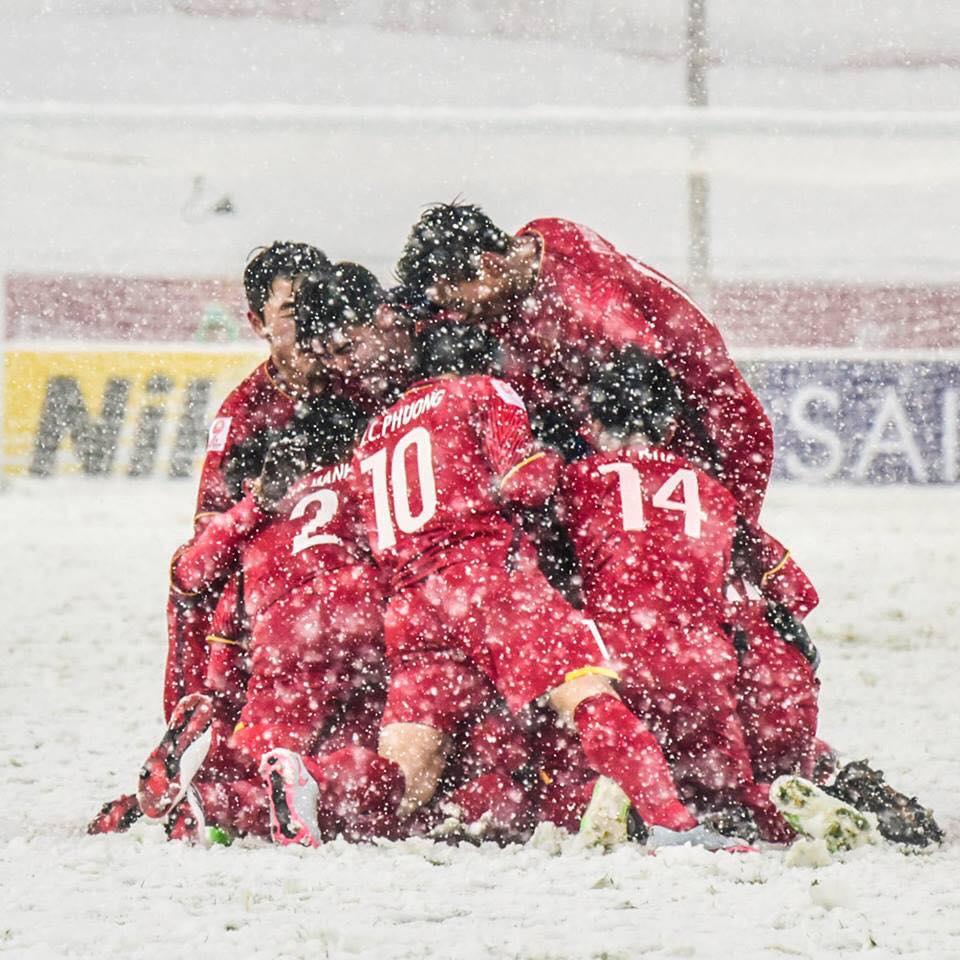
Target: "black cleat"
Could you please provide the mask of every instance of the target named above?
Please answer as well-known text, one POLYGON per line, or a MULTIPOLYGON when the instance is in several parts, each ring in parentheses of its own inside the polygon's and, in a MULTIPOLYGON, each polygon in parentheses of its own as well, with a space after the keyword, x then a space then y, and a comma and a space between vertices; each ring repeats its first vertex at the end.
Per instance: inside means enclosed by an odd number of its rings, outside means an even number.
POLYGON ((732 838, 736 838, 748 844, 754 843, 758 839, 759 833, 755 818, 747 807, 736 803, 722 809, 698 815, 698 821, 704 826, 718 834, 732 838))
POLYGON ((871 812, 877 816, 879 833, 888 841, 914 846, 923 847, 942 842, 944 834, 934 818, 932 811, 922 806, 915 797, 907 797, 885 782, 882 771, 872 769, 866 761, 854 761, 841 768, 832 785, 823 788, 826 792, 861 811, 871 812))

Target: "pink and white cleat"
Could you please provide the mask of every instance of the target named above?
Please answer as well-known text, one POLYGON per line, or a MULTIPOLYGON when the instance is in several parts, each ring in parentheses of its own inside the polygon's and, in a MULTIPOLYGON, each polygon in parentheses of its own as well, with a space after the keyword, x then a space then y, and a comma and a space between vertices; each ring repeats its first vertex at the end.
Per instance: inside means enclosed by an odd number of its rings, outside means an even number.
POLYGON ((276 748, 265 753, 260 760, 259 772, 268 790, 271 839, 277 844, 316 847, 322 843, 317 819, 318 785, 307 769, 301 756, 291 750, 276 748))

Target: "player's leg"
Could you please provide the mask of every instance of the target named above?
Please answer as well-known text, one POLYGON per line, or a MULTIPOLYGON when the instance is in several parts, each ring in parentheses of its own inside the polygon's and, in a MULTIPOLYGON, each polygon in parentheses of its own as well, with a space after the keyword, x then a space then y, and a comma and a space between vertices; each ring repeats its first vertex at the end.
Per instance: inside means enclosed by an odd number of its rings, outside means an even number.
POLYGON ((537 567, 534 558, 522 552, 512 572, 492 567, 477 577, 487 583, 487 600, 474 619, 475 659, 486 664, 508 706, 515 712, 546 693, 553 708, 577 730, 587 763, 597 772, 615 781, 645 822, 676 830, 691 829, 697 822, 680 802, 673 779, 659 744, 639 718, 622 703, 610 680, 617 676, 608 663, 602 639, 597 639, 597 626, 573 609, 547 581, 537 567))
POLYGON ((442 731, 428 725, 416 723, 392 723, 382 728, 378 747, 380 755, 395 763, 402 772, 404 779, 404 793, 398 811, 401 816, 409 815, 433 798, 450 748, 450 737, 442 731))
POLYGON ((816 738, 818 715, 818 698, 819 684, 812 666, 799 650, 785 642, 762 617, 751 617, 745 627, 746 649, 741 656, 735 687, 738 709, 757 778, 768 783, 785 774, 798 774, 809 779, 813 776, 816 760, 821 748, 816 738))
POLYGON ((341 589, 341 578, 324 576, 274 603, 255 620, 250 647, 250 677, 238 726, 231 741, 253 769, 257 769, 262 755, 273 747, 302 753, 310 751, 328 720, 347 703, 355 689, 364 682, 355 665, 368 663, 370 652, 375 650, 382 659, 381 620, 378 601, 368 593, 356 594, 341 589))
POLYGON ((648 826, 662 826, 672 830, 689 830, 696 826, 696 820, 681 802, 670 770, 659 744, 641 720, 626 707, 616 693, 609 678, 592 674, 566 681, 550 692, 549 702, 561 717, 576 728, 588 764, 598 773, 616 783, 627 797, 632 807, 648 826))
POLYGON ((164 679, 164 716, 168 721, 177 704, 185 695, 203 690, 208 651, 207 640, 219 598, 218 594, 213 592, 198 596, 187 596, 171 587, 168 595, 167 614, 168 648, 164 679))

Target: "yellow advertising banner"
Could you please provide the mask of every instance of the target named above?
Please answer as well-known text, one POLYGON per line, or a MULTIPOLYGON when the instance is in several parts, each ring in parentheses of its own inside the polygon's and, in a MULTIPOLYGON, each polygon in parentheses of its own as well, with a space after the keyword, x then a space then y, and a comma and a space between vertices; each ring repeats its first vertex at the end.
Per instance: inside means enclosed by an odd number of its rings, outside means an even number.
POLYGON ((125 349, 99 348, 82 351, 38 348, 10 349, 5 356, 3 410, 3 462, 8 473, 39 476, 77 474, 140 477, 179 477, 192 475, 203 455, 209 423, 223 399, 265 356, 255 348, 232 349, 219 346, 206 349, 201 347, 125 349))

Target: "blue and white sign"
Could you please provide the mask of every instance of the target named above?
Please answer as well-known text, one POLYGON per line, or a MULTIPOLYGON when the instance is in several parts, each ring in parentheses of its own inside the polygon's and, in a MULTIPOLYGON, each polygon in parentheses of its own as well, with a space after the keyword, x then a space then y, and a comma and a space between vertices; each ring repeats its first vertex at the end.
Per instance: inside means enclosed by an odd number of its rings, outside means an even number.
POLYGON ((957 483, 960 479, 958 448, 958 413, 960 409, 960 359, 819 359, 753 360, 739 364, 773 420, 776 446, 774 477, 815 482, 838 480, 867 483, 957 483))

